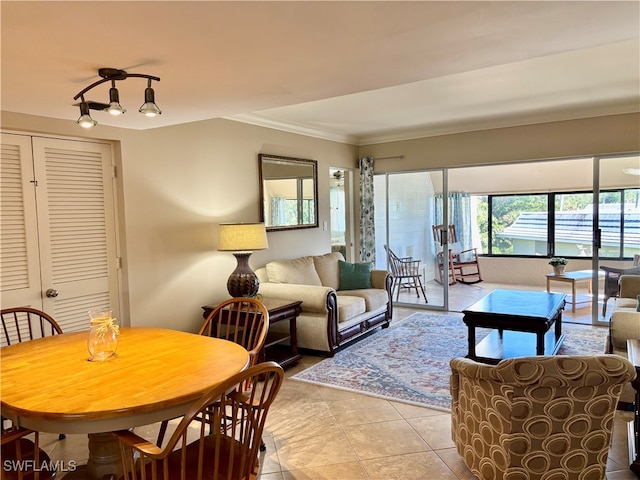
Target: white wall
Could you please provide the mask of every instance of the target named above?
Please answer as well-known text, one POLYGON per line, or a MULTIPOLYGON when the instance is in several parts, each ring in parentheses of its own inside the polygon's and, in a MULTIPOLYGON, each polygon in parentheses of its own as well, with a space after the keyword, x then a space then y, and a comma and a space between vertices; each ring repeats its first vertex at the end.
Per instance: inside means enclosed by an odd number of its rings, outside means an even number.
MULTIPOLYGON (((561 163, 572 171, 559 175, 556 162, 528 163, 535 160, 546 160, 612 154, 635 153, 640 152, 640 114, 636 113, 514 127, 422 138, 362 146, 359 155, 383 158, 374 162, 376 173, 414 171, 443 168, 462 167, 449 170, 449 191, 479 193, 498 193, 533 190, 538 191, 592 188, 591 161, 576 160, 561 163), (528 162, 503 168, 496 165, 515 162, 528 162), (548 177, 550 173, 555 176, 551 182, 548 177)), ((531 285, 544 288, 546 281, 545 273, 552 272, 547 259, 481 257, 480 262, 483 278, 492 283, 531 285)), ((603 165, 604 173, 601 179, 605 187, 636 186, 638 178, 621 174, 622 162, 615 160, 616 170, 612 171, 603 165)), ((592 269, 590 260, 571 260, 570 270, 592 269)), ((625 160, 625 166, 637 167, 638 155, 625 160)), ((433 178, 436 192, 441 191, 442 186, 436 174, 433 178)))
MULTIPOLYGON (((546 274, 552 273, 553 269, 548 263, 548 258, 481 257, 479 263, 484 281, 491 283, 538 286, 543 289, 546 287, 546 274)), ((567 266, 567 271, 587 270, 591 270, 591 259, 578 260, 572 258, 567 266)))
POLYGON ((635 152, 640 151, 640 113, 608 116, 470 132, 364 146, 359 149, 360 156, 386 157, 404 155, 402 159, 397 158, 375 161, 375 172, 416 170, 430 168, 453 167, 507 163, 546 159, 553 159, 604 154, 635 152))
POLYGON ((271 260, 293 258, 304 255, 329 252, 331 247, 330 231, 322 229, 323 221, 329 221, 329 166, 351 166, 358 156, 354 147, 224 120, 211 120, 196 123, 141 132, 135 140, 123 146, 124 197, 132 305, 132 321, 140 325, 161 320, 167 326, 185 321, 184 317, 198 310, 200 306, 227 298, 226 282, 237 261, 229 252, 217 252, 217 222, 258 221, 261 202, 259 198, 258 152, 317 160, 319 164, 319 228, 268 233, 270 249, 253 253, 250 262, 254 269, 271 260))
MULTIPOLYGON (((529 286, 533 289, 546 290, 546 275, 553 272, 547 258, 487 257, 479 257, 479 263, 484 282, 506 285, 518 285, 529 286)), ((570 259, 566 271, 591 270, 592 264, 590 259, 570 259)), ((633 265, 631 261, 614 261, 606 260, 600 264, 616 268, 629 268, 633 265)), ((551 287, 552 291, 564 293, 571 293, 570 283, 552 282, 551 287)), ((604 290, 604 271, 600 271, 601 273, 598 290, 601 294, 604 290)), ((584 285, 581 289, 584 293, 584 285)))

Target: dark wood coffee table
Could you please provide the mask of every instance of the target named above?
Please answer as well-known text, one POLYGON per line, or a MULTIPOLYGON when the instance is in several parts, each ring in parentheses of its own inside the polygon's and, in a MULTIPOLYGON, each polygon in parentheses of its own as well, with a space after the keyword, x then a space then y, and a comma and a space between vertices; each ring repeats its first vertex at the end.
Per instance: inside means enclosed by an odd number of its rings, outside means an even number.
POLYGON ((468 358, 481 362, 495 364, 505 358, 535 355, 552 355, 556 354, 564 339, 562 332, 562 314, 565 304, 565 294, 497 289, 463 311, 464 316, 463 320, 468 328, 468 358), (491 333, 476 346, 476 327, 494 329, 491 333), (555 324, 554 332, 549 330, 555 324))

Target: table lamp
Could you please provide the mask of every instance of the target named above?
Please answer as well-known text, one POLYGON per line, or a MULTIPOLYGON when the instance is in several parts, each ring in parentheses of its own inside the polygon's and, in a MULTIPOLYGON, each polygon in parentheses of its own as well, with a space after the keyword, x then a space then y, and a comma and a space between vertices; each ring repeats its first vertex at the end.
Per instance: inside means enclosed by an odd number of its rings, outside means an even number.
POLYGON ((233 297, 254 297, 258 294, 259 280, 249 265, 249 258, 253 251, 268 248, 268 242, 264 223, 224 223, 219 225, 219 236, 218 251, 232 251, 237 260, 237 267, 230 276, 227 283, 228 292, 233 297))

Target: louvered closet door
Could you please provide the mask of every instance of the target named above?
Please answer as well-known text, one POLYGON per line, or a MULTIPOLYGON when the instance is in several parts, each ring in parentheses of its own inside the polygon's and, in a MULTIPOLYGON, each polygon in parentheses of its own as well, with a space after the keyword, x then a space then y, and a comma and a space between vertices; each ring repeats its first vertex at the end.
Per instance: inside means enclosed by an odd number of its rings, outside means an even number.
POLYGON ((65 331, 84 330, 88 328, 88 309, 111 307, 115 316, 119 314, 119 301, 114 210, 111 147, 107 144, 73 141, 2 133, 0 151, 0 302, 2 307, 29 306, 43 310, 53 315, 65 331), (57 291, 57 296, 46 296, 48 289, 57 291))
POLYGON ((51 312, 65 332, 88 329, 88 310, 111 307, 116 317, 119 311, 117 288, 117 266, 113 202, 111 149, 108 144, 92 143, 33 137, 34 170, 37 182, 36 195, 38 224, 40 243, 39 247, 44 311, 51 312), (57 296, 47 296, 47 290, 57 290, 57 296))
POLYGON ((30 136, 2 134, 0 138, 0 298, 2 308, 17 306, 29 306, 42 309, 42 294, 38 253, 38 232, 36 220, 35 188, 33 170, 33 160, 30 136))

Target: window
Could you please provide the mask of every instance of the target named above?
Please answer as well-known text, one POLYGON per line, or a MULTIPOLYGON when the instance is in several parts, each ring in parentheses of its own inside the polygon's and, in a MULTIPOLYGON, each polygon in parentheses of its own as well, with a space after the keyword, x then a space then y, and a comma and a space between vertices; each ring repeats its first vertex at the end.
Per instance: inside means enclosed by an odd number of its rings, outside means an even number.
POLYGON ((548 200, 546 195, 514 195, 494 196, 488 196, 489 203, 488 207, 489 229, 488 234, 490 241, 489 253, 503 255, 547 255, 547 240, 549 227, 548 216, 548 200))
POLYGON ((591 248, 593 235, 593 193, 559 193, 550 195, 554 198, 554 210, 553 215, 554 221, 552 251, 554 255, 567 257, 576 256, 592 256, 591 248))
POLYGON ((271 202, 271 209, 272 215, 271 220, 273 225, 288 225, 313 224, 314 203, 313 199, 304 198, 299 200, 295 198, 272 197, 271 202))
POLYGON ((622 212, 620 242, 623 249, 622 257, 632 257, 636 254, 640 254, 640 189, 626 189, 621 191, 621 203, 624 207, 622 212))
MULTIPOLYGON (((483 249, 490 255, 544 256, 592 257, 593 219, 593 192, 552 192, 537 194, 519 194, 478 196, 478 222, 483 249)), ((600 258, 628 258, 640 253, 640 189, 614 189, 600 192, 599 209, 599 228, 601 232, 600 258)))
POLYGON ((601 244, 600 257, 623 257, 628 258, 640 253, 640 189, 621 189, 623 190, 608 191, 601 195, 600 202, 600 209, 599 226, 601 233, 601 244))

